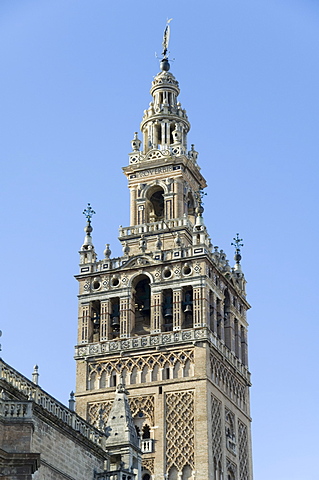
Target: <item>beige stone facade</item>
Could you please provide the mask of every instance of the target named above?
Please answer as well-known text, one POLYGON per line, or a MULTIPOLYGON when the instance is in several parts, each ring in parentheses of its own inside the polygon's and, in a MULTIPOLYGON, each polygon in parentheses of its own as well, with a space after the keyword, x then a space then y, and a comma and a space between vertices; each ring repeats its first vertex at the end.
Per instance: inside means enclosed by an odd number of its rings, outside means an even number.
POLYGON ((202 197, 206 182, 200 172, 194 147, 187 149, 187 136, 190 126, 186 113, 178 101, 179 84, 169 70, 168 59, 164 58, 161 64, 162 71, 154 78, 151 89, 152 101, 144 114, 141 126, 143 144, 135 133, 128 165, 124 169, 130 191, 130 227, 120 227, 119 238, 123 248, 123 257, 113 259, 108 245, 103 260, 97 261, 92 238, 91 207, 85 211, 87 218, 86 236, 80 252, 78 344, 76 348, 77 372, 76 407, 78 414, 95 426, 107 424, 114 399, 116 385, 124 383, 129 393, 129 403, 143 455, 142 480, 252 480, 249 389, 250 379, 247 363, 247 324, 246 315, 249 305, 246 300, 245 280, 240 263, 240 239, 235 239, 235 266, 231 268, 223 251, 213 246, 204 223, 202 197))

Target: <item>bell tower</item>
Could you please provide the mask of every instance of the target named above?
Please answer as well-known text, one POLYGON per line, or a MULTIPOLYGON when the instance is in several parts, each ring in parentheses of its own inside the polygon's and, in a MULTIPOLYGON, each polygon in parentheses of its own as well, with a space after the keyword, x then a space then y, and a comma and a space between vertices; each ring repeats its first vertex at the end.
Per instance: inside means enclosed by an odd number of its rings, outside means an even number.
POLYGON ((249 308, 246 298, 244 275, 241 268, 241 240, 238 235, 234 239, 235 265, 231 268, 223 250, 213 246, 204 222, 202 198, 206 182, 197 163, 198 154, 193 145, 188 149, 187 137, 190 130, 188 118, 178 99, 179 84, 171 72, 167 54, 168 50, 169 24, 164 34, 161 70, 152 81, 151 92, 152 100, 144 113, 140 128, 142 141, 135 132, 128 164, 124 169, 130 191, 130 227, 120 227, 119 236, 124 254, 119 258, 112 258, 108 243, 102 260, 97 260, 93 244, 91 219, 94 213, 90 206, 84 211, 87 221, 85 239, 80 251, 79 294, 78 339, 75 356, 77 364, 76 410, 97 428, 108 423, 117 384, 124 384, 129 394, 128 400, 142 453, 142 480, 252 480, 249 389, 250 375, 247 364, 247 327, 246 312, 249 308))

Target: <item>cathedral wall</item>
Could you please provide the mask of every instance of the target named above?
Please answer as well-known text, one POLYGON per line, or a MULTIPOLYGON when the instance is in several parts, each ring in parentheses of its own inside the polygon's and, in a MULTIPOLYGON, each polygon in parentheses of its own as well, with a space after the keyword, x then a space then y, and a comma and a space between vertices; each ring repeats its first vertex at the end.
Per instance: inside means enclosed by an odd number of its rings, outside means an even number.
POLYGON ((37 452, 41 454, 41 462, 39 470, 35 473, 33 478, 36 480, 65 480, 66 478, 80 480, 86 480, 94 477, 94 470, 103 471, 103 459, 101 450, 97 447, 94 449, 85 444, 79 435, 71 435, 66 428, 62 429, 59 425, 40 417, 34 416, 34 431, 32 441, 32 451, 37 452))

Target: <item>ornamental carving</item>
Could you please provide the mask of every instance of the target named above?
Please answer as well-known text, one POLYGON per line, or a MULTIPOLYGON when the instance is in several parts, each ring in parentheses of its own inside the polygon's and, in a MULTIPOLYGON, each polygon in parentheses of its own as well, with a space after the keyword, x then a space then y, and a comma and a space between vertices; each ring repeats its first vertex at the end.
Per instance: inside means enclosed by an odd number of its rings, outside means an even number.
MULTIPOLYGON (((168 368, 172 374, 171 378, 185 377, 192 376, 194 368, 194 348, 190 348, 168 353, 162 352, 126 358, 116 358, 106 361, 90 363, 89 366, 88 379, 89 389, 106 388, 112 386, 111 380, 114 375, 121 375, 125 384, 129 385, 154 381, 159 381, 164 379, 163 372, 168 368)), ((157 340, 155 336, 153 340, 157 340)))
POLYGON ((154 458, 145 458, 145 456, 142 460, 142 470, 146 470, 151 474, 153 475, 154 473, 154 458))
POLYGON ((222 433, 221 408, 221 403, 215 396, 211 395, 211 407, 212 429, 212 451, 213 457, 215 460, 217 466, 218 462, 222 463, 222 433))
POLYGON ((249 466, 248 445, 248 435, 247 426, 238 419, 238 433, 239 467, 239 480, 249 480, 249 466))
POLYGON ((184 467, 188 466, 194 471, 194 391, 180 391, 182 392, 167 393, 165 398, 166 400, 166 471, 168 472, 172 467, 176 467, 177 471, 182 472, 184 467))
MULTIPOLYGON (((154 396, 139 396, 137 397, 129 397, 128 399, 131 412, 133 418, 141 413, 149 419, 150 426, 154 426, 154 396)), ((104 426, 106 426, 111 408, 114 400, 106 400, 108 401, 89 403, 88 406, 88 420, 91 424, 97 428, 100 428, 102 421, 104 426)))
POLYGON ((211 354, 210 360, 211 368, 211 377, 213 382, 220 387, 227 396, 231 399, 241 408, 245 411, 247 410, 247 386, 240 382, 237 376, 232 373, 212 352, 211 354))

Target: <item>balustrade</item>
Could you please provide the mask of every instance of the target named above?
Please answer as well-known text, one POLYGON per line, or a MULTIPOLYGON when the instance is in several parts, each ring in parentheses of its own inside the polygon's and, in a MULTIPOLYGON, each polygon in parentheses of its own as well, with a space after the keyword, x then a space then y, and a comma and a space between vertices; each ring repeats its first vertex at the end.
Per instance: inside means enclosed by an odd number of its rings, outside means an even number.
POLYGON ((39 387, 1 360, 0 361, 0 379, 6 382, 14 387, 28 398, 28 402, 0 400, 0 416, 8 418, 32 418, 32 402, 34 402, 66 424, 99 446, 104 447, 105 435, 80 417, 74 412, 70 410, 45 392, 39 387))
POLYGON ((153 439, 141 439, 140 444, 140 446, 142 453, 152 453, 153 451, 153 439))

